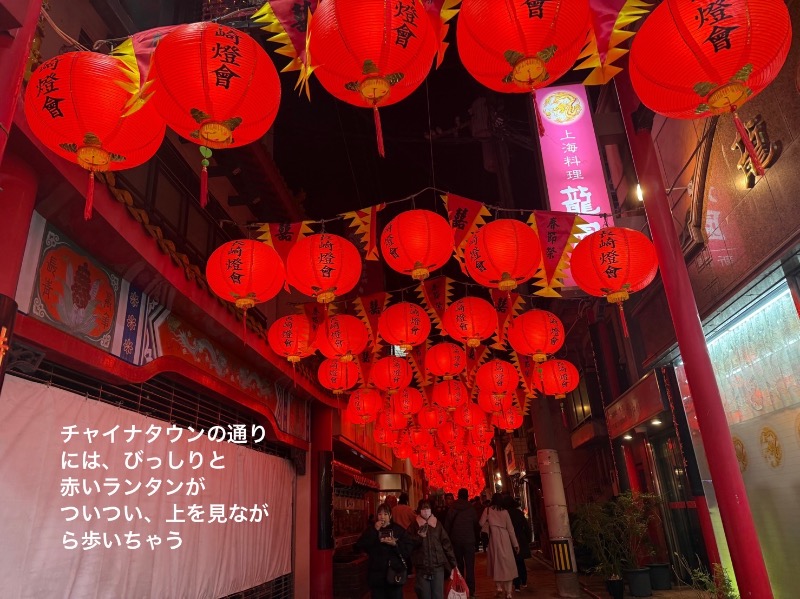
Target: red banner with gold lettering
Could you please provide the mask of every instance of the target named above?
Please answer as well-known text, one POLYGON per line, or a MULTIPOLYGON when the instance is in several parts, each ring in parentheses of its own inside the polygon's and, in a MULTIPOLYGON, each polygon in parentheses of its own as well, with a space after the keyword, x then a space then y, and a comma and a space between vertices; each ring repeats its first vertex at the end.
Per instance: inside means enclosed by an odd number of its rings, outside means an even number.
POLYGON ((492 216, 483 203, 453 194, 447 193, 443 198, 447 208, 449 220, 454 232, 454 239, 455 253, 463 272, 465 268, 463 262, 463 251, 467 241, 473 232, 485 223, 484 217, 492 216))
POLYGON ((497 330, 494 336, 495 341, 492 345, 493 349, 503 350, 505 347, 505 338, 506 330, 512 318, 518 314, 524 304, 524 298, 521 298, 518 293, 512 292, 502 291, 498 289, 491 289, 491 293, 492 301, 497 312, 498 323, 497 330))
POLYGON ((537 233, 541 249, 542 259, 540 267, 535 276, 536 280, 535 285, 543 288, 536 291, 536 295, 551 297, 561 297, 556 288, 564 287, 565 269, 569 267, 569 258, 574 246, 578 241, 576 235, 582 232, 578 225, 587 223, 579 216, 571 213, 550 211, 536 211, 529 217, 528 222, 537 233))
POLYGON ((385 207, 385 204, 374 205, 362 210, 357 210, 339 214, 343 219, 351 221, 348 226, 356 228, 356 234, 362 242, 366 260, 375 261, 379 260, 379 255, 377 245, 377 213, 385 207))

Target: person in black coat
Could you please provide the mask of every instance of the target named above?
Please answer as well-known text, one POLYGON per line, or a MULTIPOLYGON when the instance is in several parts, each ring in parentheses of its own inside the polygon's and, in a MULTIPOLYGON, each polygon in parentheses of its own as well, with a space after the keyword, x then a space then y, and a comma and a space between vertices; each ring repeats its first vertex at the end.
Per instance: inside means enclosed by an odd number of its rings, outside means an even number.
POLYGON ((476 592, 475 587, 475 559, 478 524, 478 516, 473 505, 468 500, 468 490, 463 488, 458 490, 458 499, 452 505, 448 512, 445 527, 452 543, 458 568, 463 573, 469 589, 469 597, 474 597, 476 592))
POLYGON ((527 588, 527 568, 524 560, 531 557, 530 545, 532 538, 530 525, 523 513, 519 508, 517 500, 511 496, 506 496, 506 509, 508 512, 519 544, 520 550, 515 556, 517 566, 518 576, 513 581, 514 588, 518 591, 522 588, 527 588))
POLYGON ((356 543, 354 548, 368 554, 369 558, 368 569, 368 583, 371 593, 371 599, 403 599, 403 585, 390 585, 387 581, 387 574, 390 562, 395 570, 401 567, 401 557, 405 564, 410 564, 412 544, 410 537, 404 529, 391 521, 391 509, 385 504, 381 504, 377 510, 377 519, 374 525, 367 528, 356 543))

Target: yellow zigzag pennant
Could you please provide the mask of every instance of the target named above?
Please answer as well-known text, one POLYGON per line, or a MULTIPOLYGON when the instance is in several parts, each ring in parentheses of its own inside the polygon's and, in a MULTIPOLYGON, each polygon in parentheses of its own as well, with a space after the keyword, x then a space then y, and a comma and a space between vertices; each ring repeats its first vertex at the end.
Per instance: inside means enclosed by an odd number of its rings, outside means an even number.
POLYGON ((129 37, 110 52, 110 55, 118 59, 123 65, 122 71, 127 80, 117 82, 120 86, 131 95, 125 106, 124 117, 131 115, 140 109, 148 100, 151 96, 150 88, 153 82, 152 79, 143 83, 141 82, 139 69, 132 37, 129 37))
POLYGON ((374 353, 380 353, 382 346, 382 342, 378 333, 378 323, 380 316, 386 308, 392 296, 389 292, 382 291, 368 295, 355 298, 352 302, 353 309, 356 315, 364 324, 367 329, 372 345, 371 351, 374 353))
POLYGON ((457 14, 459 9, 457 7, 461 2, 461 0, 444 0, 440 13, 441 24, 439 37, 440 41, 437 52, 436 67, 439 68, 443 61, 445 52, 449 45, 445 40, 449 30, 449 26, 448 22, 457 14))
POLYGON ((364 245, 365 259, 371 261, 379 261, 379 256, 377 242, 377 213, 385 207, 385 202, 362 210, 357 210, 344 213, 337 215, 352 222, 348 223, 350 227, 356 227, 356 233, 361 241, 364 245))
POLYGON ((451 301, 453 280, 447 277, 441 276, 421 281, 417 289, 418 297, 429 316, 433 325, 442 333, 443 327, 441 318, 451 301))

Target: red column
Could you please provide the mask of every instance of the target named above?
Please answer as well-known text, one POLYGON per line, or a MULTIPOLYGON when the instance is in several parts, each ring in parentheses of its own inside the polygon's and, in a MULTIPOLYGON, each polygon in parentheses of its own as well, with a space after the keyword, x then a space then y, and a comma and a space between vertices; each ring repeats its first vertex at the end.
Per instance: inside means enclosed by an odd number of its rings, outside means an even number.
POLYGON ((626 70, 615 78, 623 118, 637 174, 643 191, 646 214, 659 263, 662 280, 690 388, 716 494, 722 520, 741 597, 753 599, 771 599, 773 595, 746 493, 733 446, 718 386, 715 378, 687 268, 675 228, 656 153, 649 131, 636 132, 630 115, 640 106, 632 87, 626 70))
POLYGON ((42 4, 42 0, 6 0, 7 3, 18 5, 27 4, 23 26, 10 32, 14 37, 10 47, 0 50, 0 107, 0 161, 2 161, 23 81, 23 75, 29 54, 42 4))
MULTIPOLYGON (((310 551, 310 563, 313 574, 310 583, 310 595, 316 599, 333 599, 333 549, 320 549, 320 525, 325 511, 332 513, 332 505, 326 506, 321 505, 324 493, 321 493, 321 487, 326 479, 323 463, 326 453, 332 452, 333 419, 336 415, 336 410, 316 402, 312 407, 311 428, 311 455, 310 464, 312 483, 310 506, 311 510, 310 551)), ((304 517, 301 513, 295 517, 304 517)))
POLYGON ((633 493, 638 493, 642 491, 641 485, 636 466, 632 448, 629 444, 623 443, 622 445, 622 449, 625 459, 625 465, 629 483, 630 489, 633 493))
POLYGON ((32 213, 34 208, 38 184, 35 174, 29 167, 14 155, 8 154, 2 160, 0 167, 0 208, 3 220, 3 231, 0 235, 0 254, 3 266, 0 270, 0 293, 14 298, 22 264, 32 213))

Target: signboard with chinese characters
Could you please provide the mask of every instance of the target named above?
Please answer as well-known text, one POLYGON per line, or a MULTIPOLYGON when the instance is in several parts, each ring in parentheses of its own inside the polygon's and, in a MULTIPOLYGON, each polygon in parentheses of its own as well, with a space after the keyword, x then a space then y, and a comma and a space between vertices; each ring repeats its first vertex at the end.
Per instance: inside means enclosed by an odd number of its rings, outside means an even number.
POLYGON ((656 370, 650 372, 605 409, 606 421, 609 436, 613 439, 641 424, 664 411, 669 409, 662 391, 662 382, 658 379, 656 370))
MULTIPOLYGON (((575 236, 581 238, 600 229, 606 221, 610 227, 614 225, 613 218, 602 216, 611 214, 612 210, 593 125, 590 108, 584 86, 579 84, 547 88, 537 94, 538 109, 543 123, 544 133, 540 140, 550 208, 554 211, 579 213, 586 222, 578 226, 582 231, 575 236)), ((564 283, 568 286, 575 285, 568 276, 564 283)))

